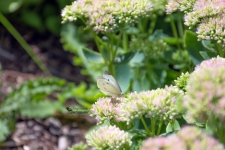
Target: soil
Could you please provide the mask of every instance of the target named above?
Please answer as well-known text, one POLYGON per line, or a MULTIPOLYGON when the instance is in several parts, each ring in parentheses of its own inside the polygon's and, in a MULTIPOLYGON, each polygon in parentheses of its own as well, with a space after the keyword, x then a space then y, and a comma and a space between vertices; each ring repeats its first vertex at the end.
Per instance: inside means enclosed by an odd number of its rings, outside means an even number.
MULTIPOLYGON (((14 130, 3 144, 0 143, 0 150, 7 149, 13 149, 18 150, 22 149, 27 150, 39 149, 41 150, 56 149, 54 150, 66 149, 66 147, 71 146, 82 141, 85 142, 84 135, 88 130, 92 126, 97 122, 93 119, 86 115, 63 114, 57 113, 55 115, 44 119, 34 119, 24 118, 20 116, 17 116, 17 121, 15 131, 14 130)), ((0 62, 1 66, 0 85, 0 101, 3 101, 6 95, 11 92, 12 88, 16 88, 23 82, 43 76, 47 76, 39 68, 27 53, 9 32, 0 24, 0 62)), ((79 83, 81 81, 86 81, 85 77, 80 74, 80 68, 73 65, 72 62, 73 54, 64 51, 60 42, 60 38, 54 35, 48 33, 42 34, 35 32, 35 30, 19 25, 14 25, 14 26, 28 43, 36 54, 48 68, 53 76, 59 77, 71 82, 79 83)), ((75 99, 71 101, 75 104, 75 99)))

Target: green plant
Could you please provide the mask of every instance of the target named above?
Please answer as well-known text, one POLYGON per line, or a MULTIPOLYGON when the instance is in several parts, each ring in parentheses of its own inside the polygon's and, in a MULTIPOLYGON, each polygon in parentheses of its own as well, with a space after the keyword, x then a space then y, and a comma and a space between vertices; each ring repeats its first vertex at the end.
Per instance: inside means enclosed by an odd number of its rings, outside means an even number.
POLYGON ((67 99, 71 98, 75 98, 78 102, 78 103, 87 108, 90 108, 92 103, 94 103, 99 96, 93 97, 93 94, 96 94, 97 88, 92 86, 88 88, 88 93, 87 90, 87 86, 84 82, 77 86, 73 83, 67 83, 65 80, 53 77, 47 77, 43 78, 40 78, 23 83, 18 89, 15 89, 8 95, 5 98, 0 104, 0 120, 2 129, 0 133, 0 141, 3 141, 10 131, 14 131, 14 126, 16 122, 16 114, 24 117, 33 118, 44 118, 52 115, 58 111, 64 113, 68 112, 67 111, 64 105, 67 99))

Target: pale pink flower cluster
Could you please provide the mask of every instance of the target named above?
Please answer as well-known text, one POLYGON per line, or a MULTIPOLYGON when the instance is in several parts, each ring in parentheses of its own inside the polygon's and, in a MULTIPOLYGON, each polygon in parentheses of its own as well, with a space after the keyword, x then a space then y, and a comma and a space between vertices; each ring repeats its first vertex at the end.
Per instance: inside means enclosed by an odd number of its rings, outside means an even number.
POLYGON ((94 31, 99 32, 112 32, 121 26, 125 24, 132 24, 136 22, 141 18, 146 18, 147 16, 148 18, 151 13, 152 9, 152 5, 150 1, 146 0, 125 0, 121 1, 117 0, 78 0, 72 3, 72 5, 68 6, 67 6, 62 10, 62 14, 63 22, 70 21, 76 21, 78 17, 79 18, 83 20, 86 24, 89 27, 93 28, 94 31))
POLYGON ((95 117, 99 124, 101 124, 106 120, 110 121, 110 120, 114 118, 115 114, 115 107, 113 103, 112 104, 112 99, 110 98, 100 98, 98 101, 93 104, 91 109, 90 112, 91 112, 90 116, 95 117))
POLYGON ((195 68, 195 70, 205 68, 211 68, 224 67, 225 69, 225 58, 223 58, 219 56, 218 56, 214 58, 212 58, 209 60, 205 60, 200 63, 202 64, 197 65, 195 68))
POLYGON ((196 67, 195 71, 191 74, 189 79, 187 83, 186 92, 186 94, 183 101, 183 107, 186 111, 186 119, 191 122, 205 122, 211 117, 217 118, 221 121, 225 121, 225 91, 224 93, 225 85, 225 67, 224 58, 217 57, 210 60, 204 61, 200 65, 196 67))
POLYGON ((171 13, 178 10, 183 11, 185 14, 184 21, 185 19, 185 25, 189 26, 191 28, 197 26, 197 30, 196 32, 198 35, 198 39, 201 40, 213 40, 218 42, 216 43, 225 43, 225 19, 224 21, 225 14, 224 16, 225 10, 225 0, 191 0, 193 1, 183 0, 180 1, 176 0, 169 0, 169 4, 165 7, 167 8, 167 13, 171 13))
POLYGON ((115 126, 103 126, 96 130, 93 130, 86 136, 87 144, 93 148, 94 149, 103 150, 107 149, 108 150, 114 150, 130 149, 131 144, 132 144, 131 140, 131 136, 127 133, 121 130, 115 126))
POLYGON ((187 126, 183 128, 176 134, 173 134, 166 137, 162 137, 150 138, 144 141, 141 150, 161 150, 159 149, 168 150, 224 150, 224 146, 215 139, 213 137, 209 136, 205 133, 200 130, 199 128, 195 127, 189 127, 187 126))
POLYGON ((127 100, 121 103, 117 109, 119 113, 118 118, 128 124, 135 118, 137 118, 143 115, 148 118, 154 118, 164 120, 173 120, 177 118, 181 117, 181 113, 177 110, 177 100, 182 97, 184 93, 180 90, 177 88, 173 86, 168 86, 163 89, 157 88, 159 89, 149 91, 145 91, 138 93, 134 92, 129 94, 128 93, 127 100))
POLYGON ((125 122, 129 125, 134 118, 138 118, 144 115, 149 118, 154 118, 162 120, 173 120, 177 118, 181 117, 181 113, 177 110, 177 106, 176 103, 178 99, 182 97, 184 93, 180 90, 177 88, 173 86, 168 86, 170 87, 166 87, 163 89, 159 89, 148 91, 144 91, 139 93, 135 92, 128 94, 126 98, 117 98, 118 102, 113 104, 110 98, 102 98, 97 101, 92 107, 91 111, 91 116, 96 117, 100 124, 106 120, 110 121, 125 122))

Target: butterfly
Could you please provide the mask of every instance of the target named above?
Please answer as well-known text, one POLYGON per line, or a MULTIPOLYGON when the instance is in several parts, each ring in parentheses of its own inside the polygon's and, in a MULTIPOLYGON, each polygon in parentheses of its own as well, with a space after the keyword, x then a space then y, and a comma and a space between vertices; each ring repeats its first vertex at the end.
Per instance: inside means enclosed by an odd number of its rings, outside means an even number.
POLYGON ((98 76, 97 79, 97 85, 101 92, 107 95, 114 97, 118 97, 122 96, 122 92, 121 88, 115 79, 108 71, 104 71, 104 72, 103 76, 98 76))

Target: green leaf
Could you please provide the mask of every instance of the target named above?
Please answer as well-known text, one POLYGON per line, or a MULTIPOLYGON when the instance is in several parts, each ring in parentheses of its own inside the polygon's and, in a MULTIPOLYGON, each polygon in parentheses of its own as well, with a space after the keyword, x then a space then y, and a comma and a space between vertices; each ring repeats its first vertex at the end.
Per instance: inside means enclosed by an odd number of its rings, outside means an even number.
POLYGON ((138 64, 141 65, 145 57, 143 53, 137 52, 137 54, 136 52, 134 56, 129 63, 131 66, 137 66, 138 64))
POLYGON ((23 3, 23 0, 0 0, 0 7, 1 5, 0 10, 0 12, 7 13, 12 13, 19 9, 23 3))
POLYGON ((212 41, 206 40, 202 40, 202 44, 206 49, 211 51, 215 51, 215 45, 210 42, 212 41))
POLYGON ((45 21, 45 24, 48 30, 54 34, 57 35, 59 35, 60 31, 59 29, 62 27, 60 26, 61 18, 58 16, 52 16, 54 15, 47 17, 45 21))
POLYGON ((147 132, 145 131, 147 130, 139 129, 133 129, 129 131, 130 135, 131 135, 133 140, 135 140, 133 139, 137 140, 141 139, 142 140, 148 136, 147 132))
POLYGON ((187 50, 191 58, 195 65, 199 64, 204 60, 201 55, 200 52, 200 51, 204 51, 205 49, 200 41, 198 41, 197 36, 194 32, 187 30, 186 30, 184 38, 185 43, 186 47, 187 50))
POLYGON ((101 54, 87 48, 84 48, 82 49, 84 54, 87 59, 93 62, 98 63, 104 63, 104 61, 101 55, 101 54))
POLYGON ((200 51, 200 54, 205 60, 210 59, 217 56, 216 52, 212 51, 206 51, 208 52, 204 51, 200 51))
POLYGON ((41 18, 40 15, 35 12, 26 10, 26 12, 25 10, 22 14, 22 18, 21 19, 28 25, 39 30, 39 31, 43 31, 44 30, 44 26, 41 18))
POLYGON ((180 126, 178 121, 176 120, 175 120, 172 122, 173 121, 169 122, 169 123, 166 128, 166 131, 167 133, 170 132, 177 130, 180 130, 180 126))
POLYGON ((128 90, 129 86, 130 86, 131 74, 131 69, 129 65, 127 64, 121 64, 119 65, 115 65, 115 77, 117 81, 121 87, 121 88, 123 92, 123 93, 128 90))
POLYGON ((4 141, 9 134, 9 131, 7 121, 3 119, 0 119, 0 130, 1 128, 0 137, 0 142, 4 141))
POLYGON ((60 102, 57 101, 57 102, 49 100, 45 100, 43 101, 31 101, 22 105, 20 109, 20 112, 22 116, 25 116, 31 118, 45 118, 45 117, 53 115, 56 111, 63 111, 63 109, 65 109, 60 102))
POLYGON ((132 86, 132 90, 135 91, 139 92, 142 91, 141 80, 139 77, 138 79, 134 79, 133 82, 132 86))
POLYGON ((124 54, 119 55, 115 57, 114 62, 120 64, 126 63, 130 61, 134 56, 136 52, 137 51, 132 51, 128 52, 124 54))

